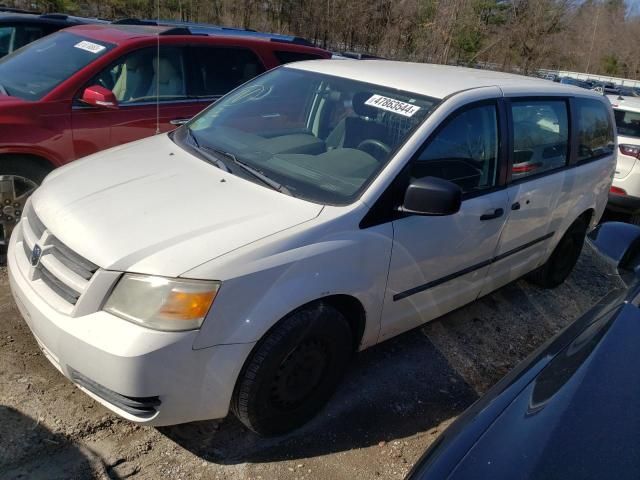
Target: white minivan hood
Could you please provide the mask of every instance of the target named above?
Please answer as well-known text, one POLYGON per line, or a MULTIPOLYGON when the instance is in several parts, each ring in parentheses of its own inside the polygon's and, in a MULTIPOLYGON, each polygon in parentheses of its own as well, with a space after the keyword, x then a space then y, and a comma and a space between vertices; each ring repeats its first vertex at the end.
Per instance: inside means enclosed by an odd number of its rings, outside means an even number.
POLYGON ((323 206, 291 197, 226 172, 192 155, 173 143, 167 135, 161 135, 102 152, 71 164, 52 173, 32 197, 32 205, 37 215, 49 231, 70 248, 102 268, 168 276, 177 276, 209 260, 260 239, 314 218, 321 212, 323 206))

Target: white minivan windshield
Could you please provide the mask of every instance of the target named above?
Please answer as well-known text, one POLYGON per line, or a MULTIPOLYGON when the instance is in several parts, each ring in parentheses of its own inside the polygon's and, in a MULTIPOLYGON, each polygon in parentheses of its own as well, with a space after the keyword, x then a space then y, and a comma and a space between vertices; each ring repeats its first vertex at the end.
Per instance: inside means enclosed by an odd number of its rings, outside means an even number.
POLYGON ((436 99, 381 86, 313 72, 283 67, 259 77, 237 89, 206 110, 186 126, 192 148, 216 157, 216 164, 222 162, 225 169, 297 197, 323 204, 344 205, 354 201, 391 158, 394 153, 433 109, 436 99))

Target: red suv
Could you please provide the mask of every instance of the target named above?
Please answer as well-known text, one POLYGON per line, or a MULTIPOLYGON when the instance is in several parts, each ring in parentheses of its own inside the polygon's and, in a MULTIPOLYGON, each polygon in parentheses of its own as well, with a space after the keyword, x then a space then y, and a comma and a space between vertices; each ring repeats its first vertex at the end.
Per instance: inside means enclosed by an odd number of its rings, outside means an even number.
POLYGON ((0 225, 0 246, 20 217, 27 196, 53 168, 101 150, 175 128, 221 96, 260 73, 289 61, 329 58, 330 53, 322 49, 275 39, 234 36, 193 34, 188 28, 172 26, 86 25, 66 29, 44 38, 0 60, 0 225))

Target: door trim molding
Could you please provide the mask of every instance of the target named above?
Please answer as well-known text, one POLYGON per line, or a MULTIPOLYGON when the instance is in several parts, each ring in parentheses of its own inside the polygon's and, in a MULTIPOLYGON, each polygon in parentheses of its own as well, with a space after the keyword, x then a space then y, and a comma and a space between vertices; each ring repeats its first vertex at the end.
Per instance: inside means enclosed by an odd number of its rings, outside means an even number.
POLYGON ((553 231, 545 235, 492 258, 466 268, 456 272, 396 294, 393 297, 393 302, 401 300, 413 295, 435 287, 459 277, 495 263, 517 253, 546 240, 552 237, 555 233, 553 231))

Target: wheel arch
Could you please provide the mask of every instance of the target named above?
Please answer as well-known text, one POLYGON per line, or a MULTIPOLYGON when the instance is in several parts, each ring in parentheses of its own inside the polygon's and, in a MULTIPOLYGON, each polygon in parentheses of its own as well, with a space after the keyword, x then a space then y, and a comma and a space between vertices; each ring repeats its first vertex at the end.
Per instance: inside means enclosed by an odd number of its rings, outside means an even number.
MULTIPOLYGON (((595 214, 595 208, 591 207, 581 213, 576 219, 583 219, 586 223, 588 227, 590 226, 595 214)), ((571 225, 575 223, 575 219, 574 221, 571 225)))
POLYGON ((2 152, 0 155, 0 166, 11 159, 22 159, 29 162, 36 164, 40 167, 52 170, 58 166, 55 161, 43 155, 39 154, 23 152, 2 152))
POLYGON ((366 325, 366 312, 364 307, 360 300, 351 295, 345 294, 333 294, 309 301, 293 309, 274 322, 260 338, 257 343, 259 343, 265 338, 285 319, 297 312, 305 309, 312 308, 314 305, 323 303, 334 308, 344 315, 351 329, 353 336, 353 348, 354 352, 358 350, 363 337, 366 325))

